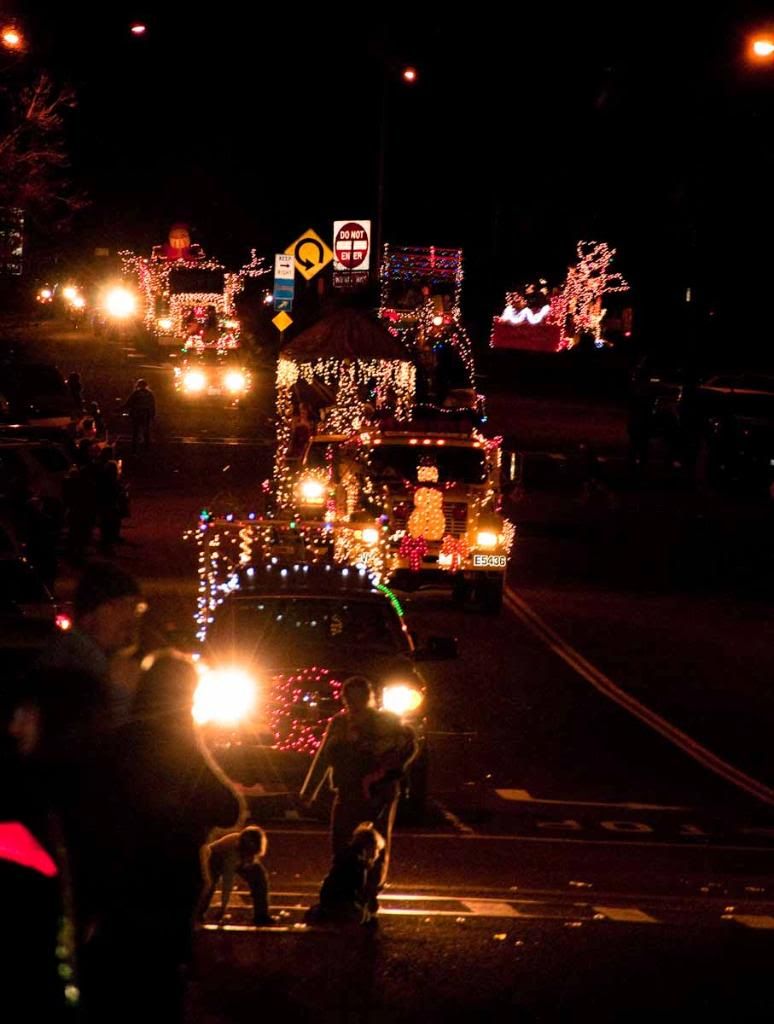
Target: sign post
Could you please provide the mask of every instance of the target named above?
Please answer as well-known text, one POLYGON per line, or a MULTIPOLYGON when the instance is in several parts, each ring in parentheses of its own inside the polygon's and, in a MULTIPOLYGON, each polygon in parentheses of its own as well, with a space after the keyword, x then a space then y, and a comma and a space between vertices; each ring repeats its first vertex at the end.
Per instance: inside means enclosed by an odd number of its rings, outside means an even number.
POLYGON ((295 273, 293 255, 283 254, 275 254, 275 261, 273 295, 273 305, 275 312, 289 312, 292 308, 295 284, 294 277, 295 273))
POLYGON ((296 268, 306 280, 309 280, 322 270, 334 257, 331 250, 314 230, 308 229, 285 250, 286 254, 292 256, 296 268))
POLYGON ((333 282, 335 288, 350 288, 367 283, 370 269, 371 227, 371 220, 359 220, 357 221, 335 221, 333 227, 333 265, 334 273, 333 282))

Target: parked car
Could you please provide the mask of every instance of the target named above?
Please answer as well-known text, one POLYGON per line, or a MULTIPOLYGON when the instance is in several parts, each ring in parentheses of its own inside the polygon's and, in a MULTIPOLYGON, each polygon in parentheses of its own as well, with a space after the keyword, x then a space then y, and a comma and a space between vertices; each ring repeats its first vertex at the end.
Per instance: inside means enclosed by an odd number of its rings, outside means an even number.
POLYGON ((11 363, 0 366, 0 409, 6 422, 16 423, 20 422, 41 426, 66 427, 75 419, 79 411, 60 371, 53 364, 11 363))

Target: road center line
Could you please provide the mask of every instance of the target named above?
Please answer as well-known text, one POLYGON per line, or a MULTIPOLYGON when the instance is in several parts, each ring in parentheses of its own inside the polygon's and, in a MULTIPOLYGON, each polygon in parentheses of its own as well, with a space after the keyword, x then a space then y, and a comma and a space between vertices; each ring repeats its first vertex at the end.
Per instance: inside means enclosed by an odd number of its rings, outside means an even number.
POLYGON ((683 731, 624 691, 569 644, 554 630, 519 596, 507 585, 505 591, 505 602, 508 609, 559 657, 598 691, 622 707, 691 757, 701 765, 733 785, 769 805, 774 805, 774 790, 725 761, 683 731))

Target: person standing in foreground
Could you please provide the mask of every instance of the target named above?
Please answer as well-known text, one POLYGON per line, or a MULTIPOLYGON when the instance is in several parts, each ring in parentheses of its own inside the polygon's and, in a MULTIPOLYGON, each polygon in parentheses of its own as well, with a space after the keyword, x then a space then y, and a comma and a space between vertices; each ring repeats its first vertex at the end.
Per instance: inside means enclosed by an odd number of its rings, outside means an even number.
POLYGON ((145 379, 141 378, 136 381, 136 386, 123 407, 128 413, 132 426, 132 451, 136 452, 140 442, 146 450, 151 446, 151 427, 155 418, 156 410, 155 398, 145 379))
POLYGON ((349 846, 355 829, 361 822, 370 821, 384 839, 384 847, 369 868, 366 890, 370 914, 378 911, 377 897, 386 880, 389 864, 391 836, 400 793, 400 781, 419 749, 412 729, 402 723, 395 714, 375 708, 372 686, 364 676, 352 676, 342 686, 343 710, 331 719, 322 742, 310 767, 300 793, 300 800, 308 806, 315 798, 327 777, 336 794, 331 817, 331 835, 334 859, 349 846))

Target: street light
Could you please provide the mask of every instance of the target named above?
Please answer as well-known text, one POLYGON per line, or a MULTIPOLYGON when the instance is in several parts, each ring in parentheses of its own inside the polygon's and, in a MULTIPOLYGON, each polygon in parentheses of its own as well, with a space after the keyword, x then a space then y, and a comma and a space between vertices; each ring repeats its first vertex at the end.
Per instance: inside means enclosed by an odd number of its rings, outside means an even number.
MULTIPOLYGON (((395 70, 395 66, 388 63, 384 67, 382 87, 380 128, 379 149, 377 207, 376 226, 375 237, 376 241, 375 252, 375 274, 378 282, 381 263, 383 235, 384 201, 385 167, 387 136, 388 106, 389 88, 391 77, 395 70)), ((400 77, 403 82, 409 85, 415 84, 418 78, 417 69, 411 66, 406 66, 401 69, 400 77)))
POLYGON ((761 61, 766 61, 774 56, 774 35, 768 34, 757 34, 750 39, 749 50, 752 58, 761 61))
POLYGON ((5 48, 11 50, 21 50, 24 45, 24 38, 21 32, 14 25, 5 25, 0 33, 0 40, 5 48))
POLYGON ((130 28, 131 33, 136 36, 140 36, 146 33, 146 25, 141 23, 133 23, 130 28))

